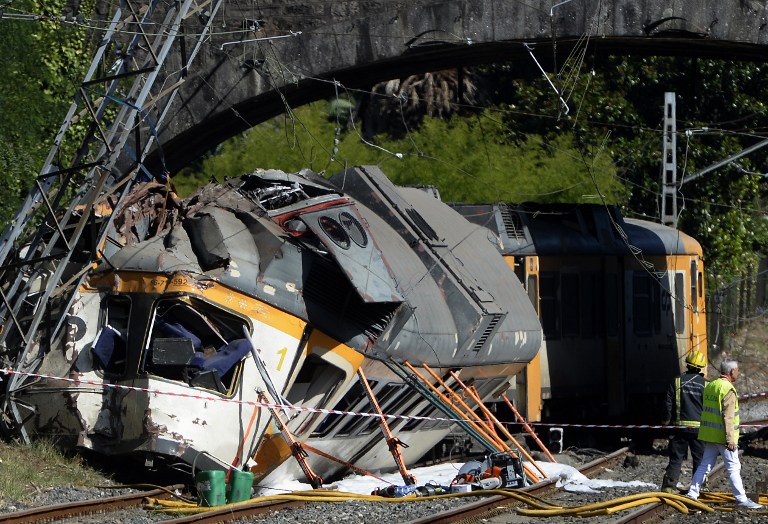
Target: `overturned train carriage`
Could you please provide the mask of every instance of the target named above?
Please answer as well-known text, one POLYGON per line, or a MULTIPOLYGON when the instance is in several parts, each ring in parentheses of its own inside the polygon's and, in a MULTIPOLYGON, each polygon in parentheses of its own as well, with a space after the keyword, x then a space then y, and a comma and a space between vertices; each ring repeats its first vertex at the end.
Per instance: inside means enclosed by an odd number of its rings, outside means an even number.
MULTIPOLYGON (((456 370, 486 398, 503 392, 538 352, 542 337, 535 309, 499 252, 495 235, 463 218, 428 190, 396 187, 376 167, 356 167, 326 180, 309 172, 262 171, 206 187, 184 201, 173 200, 160 185, 146 184, 135 187, 126 204, 111 215, 116 233, 103 247, 103 254, 68 310, 66 335, 48 347, 35 374, 13 383, 4 396, 29 434, 54 435, 106 455, 126 455, 200 469, 248 466, 261 478, 296 474, 289 445, 265 403, 296 406, 280 410, 293 437, 360 467, 381 468, 395 466, 374 418, 322 413, 298 407, 367 411, 358 371, 363 370, 382 409, 390 415, 421 415, 424 419, 395 419, 391 430, 409 445, 402 451, 406 462, 415 461, 452 429, 435 401, 417 390, 401 364, 425 365, 441 376, 456 370)), ((320 476, 329 477, 344 466, 312 452, 309 461, 320 476)))

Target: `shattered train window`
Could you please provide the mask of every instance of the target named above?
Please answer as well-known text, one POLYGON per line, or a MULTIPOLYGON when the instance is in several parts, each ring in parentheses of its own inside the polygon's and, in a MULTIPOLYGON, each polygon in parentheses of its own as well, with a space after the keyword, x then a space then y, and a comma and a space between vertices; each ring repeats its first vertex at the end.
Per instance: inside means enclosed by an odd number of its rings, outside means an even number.
MULTIPOLYGON (((337 404, 333 409, 336 411, 350 411, 361 403, 366 397, 365 390, 360 382, 355 382, 337 404)), ((355 421, 360 417, 354 417, 350 415, 344 415, 337 413, 333 413, 326 416, 310 436, 315 437, 323 437, 327 435, 339 424, 343 421, 355 421)))
POLYGON ((244 336, 245 321, 205 302, 194 299, 164 299, 157 302, 153 314, 150 335, 141 360, 141 371, 172 380, 183 381, 194 387, 199 387, 225 393, 232 388, 240 368, 240 364, 251 352, 251 344, 244 336))
MULTIPOLYGON (((293 405, 309 405, 324 408, 346 376, 342 370, 314 354, 310 354, 306 359, 285 398, 293 405)), ((319 413, 309 412, 305 414, 300 414, 291 420, 291 427, 296 428, 294 432, 297 436, 303 435, 319 417, 319 413)))
POLYGON ((126 344, 128 333, 128 324, 130 313, 131 301, 127 296, 112 295, 106 298, 106 323, 99 332, 94 343, 91 348, 94 364, 105 373, 115 375, 121 375, 125 372, 126 362, 126 344))

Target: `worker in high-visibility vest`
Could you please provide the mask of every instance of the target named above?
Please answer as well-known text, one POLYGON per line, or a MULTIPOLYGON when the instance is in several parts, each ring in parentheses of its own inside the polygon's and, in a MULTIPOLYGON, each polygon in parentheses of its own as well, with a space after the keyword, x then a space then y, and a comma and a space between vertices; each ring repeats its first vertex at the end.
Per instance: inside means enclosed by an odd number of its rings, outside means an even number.
POLYGON ((671 422, 676 426, 683 426, 675 429, 668 442, 669 461, 661 486, 662 491, 670 493, 679 493, 676 487, 680 476, 682 465, 687 457, 689 448, 692 460, 692 472, 697 469, 702 460, 704 448, 704 443, 698 439, 705 381, 703 371, 707 363, 705 355, 698 351, 691 351, 685 359, 687 368, 686 372, 675 378, 668 390, 665 405, 665 415, 663 424, 667 426, 671 422))
POLYGON ((705 444, 702 462, 694 473, 689 491, 685 496, 697 500, 704 478, 708 475, 715 463, 719 454, 722 458, 728 474, 737 509, 762 510, 761 505, 747 498, 740 473, 741 468, 738 452, 739 424, 739 413, 738 396, 733 383, 740 375, 737 361, 725 359, 720 366, 720 377, 708 383, 704 391, 703 406, 698 437, 705 444))

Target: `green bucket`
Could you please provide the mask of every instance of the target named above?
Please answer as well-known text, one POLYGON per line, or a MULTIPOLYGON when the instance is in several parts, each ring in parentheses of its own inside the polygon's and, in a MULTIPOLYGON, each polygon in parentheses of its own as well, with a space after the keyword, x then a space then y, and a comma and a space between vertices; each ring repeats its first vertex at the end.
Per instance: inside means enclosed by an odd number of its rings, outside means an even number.
POLYGON ((228 503, 240 502, 250 499, 253 485, 254 475, 252 472, 233 469, 230 472, 229 480, 226 486, 226 498, 228 503))
POLYGON ((195 478, 195 482, 199 499, 199 504, 206 507, 221 506, 226 504, 226 472, 222 470, 211 470, 209 471, 200 471, 195 478))

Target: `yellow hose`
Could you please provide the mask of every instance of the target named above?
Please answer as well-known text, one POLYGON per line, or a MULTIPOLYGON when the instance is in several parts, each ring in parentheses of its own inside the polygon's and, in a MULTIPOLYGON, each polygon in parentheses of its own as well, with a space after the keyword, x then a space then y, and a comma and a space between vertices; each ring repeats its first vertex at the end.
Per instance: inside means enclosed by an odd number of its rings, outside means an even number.
MULTIPOLYGON (((712 512, 716 510, 707 504, 733 503, 733 496, 726 493, 717 493, 707 492, 697 501, 681 495, 658 492, 640 493, 600 502, 580 506, 568 507, 552 504, 540 498, 521 491, 497 489, 418 497, 411 495, 404 497, 393 498, 336 491, 312 490, 258 497, 226 506, 233 507, 279 501, 324 502, 339 502, 356 500, 391 503, 416 502, 445 498, 501 496, 525 504, 529 508, 517 508, 516 513, 528 517, 570 516, 587 517, 602 515, 608 515, 647 504, 663 503, 684 514, 694 511, 712 512)), ((148 504, 145 508, 163 512, 181 514, 193 514, 206 512, 223 507, 201 507, 189 502, 161 499, 147 499, 148 504)), ((731 511, 731 507, 716 509, 720 511, 731 511)))
MULTIPOLYGON (((227 505, 226 507, 231 507, 277 501, 330 502, 338 502, 356 500, 390 503, 417 502, 445 498, 503 496, 537 508, 546 509, 557 509, 561 506, 555 506, 539 498, 523 492, 508 490, 480 490, 472 492, 467 492, 419 497, 412 495, 404 497, 393 498, 336 491, 309 490, 277 495, 262 496, 227 505)), ((206 512, 225 506, 209 507, 198 506, 195 504, 163 499, 147 498, 145 508, 157 511, 180 514, 193 514, 206 512)))
POLYGON ((668 497, 664 497, 663 502, 677 510, 678 512, 686 514, 689 513, 688 507, 683 503, 678 500, 668 497))
POLYGON ((665 503, 683 513, 687 513, 692 509, 700 511, 712 512, 715 510, 701 502, 692 500, 684 496, 657 492, 630 495, 611 500, 586 505, 567 508, 542 510, 538 509, 517 509, 517 513, 524 516, 539 517, 570 515, 583 517, 612 514, 616 512, 647 504, 660 503, 665 503))

